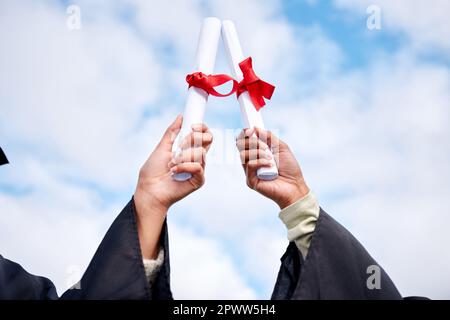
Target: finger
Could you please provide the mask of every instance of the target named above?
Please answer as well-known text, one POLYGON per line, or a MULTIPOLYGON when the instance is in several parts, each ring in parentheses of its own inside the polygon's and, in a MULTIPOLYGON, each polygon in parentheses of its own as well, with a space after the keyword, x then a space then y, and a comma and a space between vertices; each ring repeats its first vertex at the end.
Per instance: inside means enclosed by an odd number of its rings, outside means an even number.
POLYGON ((267 144, 260 140, 256 137, 250 137, 252 138, 245 139, 241 139, 236 141, 236 145, 239 151, 245 150, 256 149, 262 149, 264 150, 269 148, 267 144))
POLYGON ((245 129, 241 130, 237 137, 236 136, 236 141, 244 138, 245 136, 245 129))
POLYGON ((188 180, 192 185, 195 189, 196 189, 200 188, 205 182, 205 176, 203 167, 198 163, 196 162, 186 162, 176 166, 171 169, 170 169, 172 173, 177 173, 182 172, 189 173, 193 176, 188 180))
POLYGON ((198 147, 199 148, 194 148, 184 149, 173 158, 170 163, 174 164, 174 165, 183 163, 188 162, 194 162, 202 164, 204 163, 206 154, 206 150, 204 148, 198 147))
POLYGON ((242 139, 246 137, 251 137, 253 135, 254 131, 254 129, 253 128, 249 129, 251 128, 247 128, 242 130, 241 131, 237 137, 236 136, 236 140, 242 139))
POLYGON ((259 159, 255 160, 251 160, 249 161, 245 164, 243 166, 245 172, 248 180, 250 180, 254 177, 256 176, 257 172, 258 169, 262 167, 271 167, 271 161, 267 159, 259 159))
POLYGON ((172 167, 170 171, 174 173, 179 173, 183 172, 187 173, 196 174, 203 173, 203 168, 199 163, 195 162, 186 162, 178 164, 176 166, 172 167))
POLYGON ((203 185, 204 181, 204 169, 199 163, 193 162, 184 162, 186 163, 179 164, 171 168, 170 170, 173 174, 180 173, 190 173, 192 176, 192 178, 188 180, 193 184, 195 188, 198 188, 203 185))
POLYGON ((207 125, 203 123, 198 123, 200 124, 194 124, 191 126, 193 131, 196 132, 202 132, 204 133, 209 132, 209 129, 207 125))
POLYGON ((270 146, 272 142, 276 142, 277 138, 271 131, 262 129, 257 127, 255 127, 255 134, 258 138, 266 143, 270 146))
POLYGON ((272 166, 272 164, 270 160, 266 159, 259 159, 255 160, 252 160, 247 163, 247 168, 256 170, 260 168, 261 167, 268 167, 272 166))
POLYGON ((185 149, 195 147, 209 147, 209 146, 212 142, 213 138, 212 134, 209 132, 193 132, 186 136, 183 140, 183 141, 180 148, 185 149))
POLYGON ((166 130, 161 140, 159 145, 167 150, 171 151, 172 147, 173 144, 181 128, 183 120, 183 117, 179 114, 174 121, 166 130))
POLYGON ((203 147, 200 147, 196 148, 191 148, 182 150, 182 151, 173 158, 169 164, 178 164, 188 162, 194 162, 202 164, 204 163, 206 155, 206 151, 203 147))
POLYGON ((252 160, 263 159, 272 160, 272 156, 269 151, 268 153, 266 150, 258 149, 254 149, 252 150, 242 150, 240 153, 241 163, 244 164, 252 160))
POLYGON ((268 146, 275 152, 276 152, 284 148, 287 148, 287 144, 285 143, 274 134, 270 131, 255 127, 255 132, 258 137, 258 138, 267 143, 268 146))

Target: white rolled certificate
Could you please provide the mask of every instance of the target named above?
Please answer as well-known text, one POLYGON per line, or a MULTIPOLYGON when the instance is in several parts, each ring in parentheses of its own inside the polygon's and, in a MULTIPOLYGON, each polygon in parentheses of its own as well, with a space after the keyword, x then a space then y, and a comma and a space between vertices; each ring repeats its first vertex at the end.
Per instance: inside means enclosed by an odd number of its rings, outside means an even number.
MULTIPOLYGON (((239 82, 243 80, 243 74, 238 64, 244 60, 243 53, 237 33, 234 23, 229 20, 222 21, 222 35, 229 63, 233 77, 239 82)), ((259 111, 257 111, 247 91, 241 93, 238 99, 240 106, 243 122, 245 127, 248 128, 258 127, 264 130, 264 125, 262 117, 259 111)), ((272 167, 262 167, 257 170, 257 175, 260 180, 272 180, 278 178, 278 170, 275 162, 272 158, 272 167)))
MULTIPOLYGON (((196 56, 196 62, 194 71, 198 71, 208 75, 213 73, 216 58, 217 50, 221 32, 221 21, 217 18, 213 17, 209 17, 204 19, 200 32, 196 56)), ((203 123, 205 108, 208 98, 208 93, 202 89, 192 86, 189 89, 184 111, 182 127, 178 136, 177 141, 174 145, 178 154, 181 150, 180 146, 184 138, 192 132, 192 124, 203 123)), ((172 176, 175 181, 185 181, 191 178, 191 173, 177 173, 172 176)))

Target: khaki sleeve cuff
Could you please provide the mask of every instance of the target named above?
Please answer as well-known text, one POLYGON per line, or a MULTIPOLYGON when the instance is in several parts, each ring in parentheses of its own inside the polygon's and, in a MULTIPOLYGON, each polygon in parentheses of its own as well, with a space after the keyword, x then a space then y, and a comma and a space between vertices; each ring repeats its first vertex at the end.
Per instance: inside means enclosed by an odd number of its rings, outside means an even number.
POLYGON ((294 241, 305 259, 306 257, 319 214, 320 210, 317 200, 313 193, 311 191, 301 199, 285 208, 279 213, 279 217, 285 225, 288 231, 287 233, 289 241, 294 241))

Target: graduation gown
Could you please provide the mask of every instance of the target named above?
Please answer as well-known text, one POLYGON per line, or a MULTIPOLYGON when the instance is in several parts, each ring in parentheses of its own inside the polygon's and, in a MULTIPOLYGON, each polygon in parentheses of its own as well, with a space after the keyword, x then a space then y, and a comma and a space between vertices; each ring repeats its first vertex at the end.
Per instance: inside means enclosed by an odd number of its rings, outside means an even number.
MULTIPOLYGON (((401 295, 387 274, 351 234, 324 211, 321 209, 306 258, 303 257, 294 242, 290 243, 281 259, 281 265, 271 299, 401 299, 401 295), (367 271, 369 266, 378 266, 380 271, 380 289, 370 289, 367 284, 369 275, 367 271)), ((134 203, 132 199, 115 220, 102 241, 79 284, 68 290, 62 295, 61 299, 172 299, 170 284, 170 270, 168 232, 167 223, 164 223, 160 241, 165 253, 164 262, 151 289, 145 274, 137 231, 134 203)), ((24 270, 20 265, 4 258, 0 254, 0 299, 58 299, 56 289, 49 279, 33 275, 24 270)), ((9 163, 0 147, 0 165, 9 163)))
MULTIPOLYGON (((281 258, 281 264, 271 299, 277 300, 322 299, 403 299, 394 284, 387 274, 369 254, 353 235, 321 209, 314 233, 312 238, 306 259, 304 259, 294 242, 290 242, 285 253, 281 258), (369 289, 366 282, 371 274, 367 274, 367 268, 374 265, 378 266, 380 271, 380 289, 369 289)), ((164 263, 165 270, 169 270, 168 259, 164 263)), ((167 246, 165 252, 167 256, 169 251, 167 246)))
MULTIPOLYGON (((378 265, 365 249, 348 231, 321 209, 306 259, 304 259, 294 242, 290 243, 281 259, 281 265, 271 299, 401 299, 401 295, 385 271, 380 267, 380 289, 368 289, 367 280, 370 275, 367 271, 368 266, 378 265)), ((164 224, 161 236, 161 244, 165 252, 164 262, 151 289, 145 275, 137 232, 134 204, 131 200, 109 229, 81 280, 80 289, 74 288, 67 291, 62 295, 61 299, 172 299, 170 284, 170 270, 168 232, 167 223, 164 224)), ((0 256, 0 299, 58 299, 55 288, 50 280, 29 274, 19 265, 0 256)))
MULTIPOLYGON (((169 255, 165 254, 165 259, 151 290, 145 274, 136 225, 135 210, 133 200, 131 200, 112 224, 101 243, 81 280, 79 284, 68 290, 60 297, 64 299, 172 299, 170 288, 169 281, 170 270, 169 255)), ((58 299, 55 287, 49 279, 31 274, 26 271, 18 264, 0 256, 0 299, 58 299)), ((161 238, 161 245, 168 250, 167 226, 165 222, 161 238)))
POLYGON ((7 158, 6 157, 6 156, 3 151, 1 147, 0 148, 0 166, 5 164, 9 163, 7 158))
POLYGON ((306 259, 304 259, 294 242, 290 243, 281 259, 281 265, 271 299, 361 299, 402 299, 401 295, 387 274, 369 254, 353 235, 321 209, 312 238, 306 259), (366 282, 371 274, 367 272, 367 268, 374 265, 379 267, 380 284, 379 288, 370 289, 366 282))

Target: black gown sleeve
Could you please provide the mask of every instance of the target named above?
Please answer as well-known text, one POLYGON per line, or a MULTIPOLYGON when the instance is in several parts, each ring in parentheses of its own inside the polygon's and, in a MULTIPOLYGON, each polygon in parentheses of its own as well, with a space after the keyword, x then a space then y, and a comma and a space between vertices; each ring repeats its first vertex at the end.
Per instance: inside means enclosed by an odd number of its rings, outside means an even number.
POLYGON ((33 275, 24 270, 20 265, 5 258, 0 255, 0 300, 34 300, 53 299, 57 299, 57 295, 55 287, 49 279, 42 277, 33 275))
POLYGON ((165 250, 164 262, 151 289, 145 274, 137 230, 134 202, 132 199, 116 219, 106 234, 88 267, 79 284, 62 295, 61 299, 127 299, 138 300, 161 299, 172 299, 170 287, 170 270, 167 223, 164 224, 161 236, 161 244, 165 250))
POLYGON ((281 260, 281 266, 271 299, 398 299, 402 298, 394 284, 387 274, 369 254, 353 235, 321 209, 306 259, 303 258, 295 243, 291 242, 281 260), (374 266, 379 270, 380 282, 376 288, 367 285, 369 277, 373 274, 369 266, 374 266))
POLYGON ((8 160, 1 147, 0 148, 0 165, 8 164, 9 163, 8 160))
MULTIPOLYGON (((161 245, 165 251, 164 262, 151 289, 145 274, 137 230, 134 203, 132 199, 118 216, 109 229, 96 252, 80 282, 62 295, 61 299, 131 299, 135 300, 162 299, 172 299, 170 287, 170 268, 167 224, 165 221, 161 236, 161 245)), ((0 256, 0 299, 58 299, 55 287, 51 281, 45 278, 33 275, 24 270, 21 266, 0 256)))

